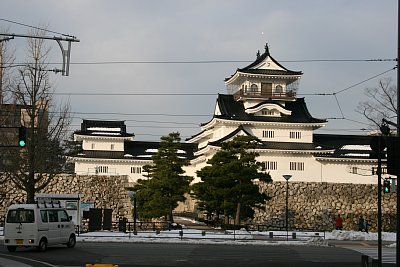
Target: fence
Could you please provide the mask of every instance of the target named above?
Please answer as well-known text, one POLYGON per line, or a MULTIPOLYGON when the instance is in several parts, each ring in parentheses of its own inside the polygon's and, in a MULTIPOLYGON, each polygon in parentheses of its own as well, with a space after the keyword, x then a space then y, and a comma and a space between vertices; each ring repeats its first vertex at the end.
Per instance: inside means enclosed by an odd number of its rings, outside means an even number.
MULTIPOLYGON (((111 223, 113 226, 111 231, 90 232, 86 229, 84 230, 78 226, 76 231, 78 236, 102 238, 106 240, 111 239, 116 237, 121 238, 131 238, 138 237, 142 238, 173 239, 198 239, 221 240, 230 240, 234 241, 243 240, 275 241, 288 240, 295 241, 307 239, 314 237, 325 239, 327 232, 309 229, 291 229, 289 232, 282 228, 275 228, 265 225, 252 225, 236 226, 237 229, 228 230, 208 228, 206 229, 198 229, 192 228, 183 230, 181 225, 167 222, 135 222, 124 220, 111 223)), ((0 221, 0 236, 4 236, 3 229, 4 221, 0 221)))

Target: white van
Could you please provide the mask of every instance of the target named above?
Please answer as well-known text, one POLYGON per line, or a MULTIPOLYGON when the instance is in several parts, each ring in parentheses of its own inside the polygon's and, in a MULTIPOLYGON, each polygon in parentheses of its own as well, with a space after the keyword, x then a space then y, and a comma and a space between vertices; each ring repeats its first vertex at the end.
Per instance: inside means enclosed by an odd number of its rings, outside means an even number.
POLYGON ((36 247, 41 251, 45 251, 48 246, 59 244, 64 244, 70 248, 74 247, 76 243, 75 226, 66 210, 59 205, 61 204, 56 205, 53 203, 50 204, 45 202, 40 204, 14 204, 9 207, 6 216, 4 231, 4 244, 10 252, 14 252, 17 247, 36 247))

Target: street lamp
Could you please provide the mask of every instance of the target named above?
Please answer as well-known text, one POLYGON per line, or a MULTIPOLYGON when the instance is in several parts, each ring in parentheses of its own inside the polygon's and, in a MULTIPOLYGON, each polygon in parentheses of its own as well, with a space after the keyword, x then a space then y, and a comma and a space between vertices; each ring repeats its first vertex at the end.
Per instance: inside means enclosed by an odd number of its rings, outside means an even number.
POLYGON ((287 238, 287 242, 288 240, 288 185, 289 179, 293 176, 291 175, 283 175, 283 176, 286 181, 286 210, 285 214, 286 218, 286 226, 287 238))
POLYGON ((136 227, 137 214, 136 203, 136 192, 134 191, 128 191, 128 196, 132 198, 133 210, 134 227, 134 235, 136 235, 137 234, 136 227))

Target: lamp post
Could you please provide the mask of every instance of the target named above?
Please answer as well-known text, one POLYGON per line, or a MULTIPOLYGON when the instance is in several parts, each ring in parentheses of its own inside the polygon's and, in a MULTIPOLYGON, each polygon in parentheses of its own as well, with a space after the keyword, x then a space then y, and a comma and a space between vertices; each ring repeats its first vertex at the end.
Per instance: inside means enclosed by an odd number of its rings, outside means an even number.
POLYGON ((137 234, 136 227, 137 214, 136 203, 136 192, 134 191, 128 191, 128 196, 132 198, 133 210, 134 229, 134 235, 136 235, 137 234))
POLYGON ((288 185, 289 179, 293 176, 291 175, 283 175, 283 176, 286 181, 286 210, 285 214, 286 222, 286 230, 287 242, 288 240, 288 185))

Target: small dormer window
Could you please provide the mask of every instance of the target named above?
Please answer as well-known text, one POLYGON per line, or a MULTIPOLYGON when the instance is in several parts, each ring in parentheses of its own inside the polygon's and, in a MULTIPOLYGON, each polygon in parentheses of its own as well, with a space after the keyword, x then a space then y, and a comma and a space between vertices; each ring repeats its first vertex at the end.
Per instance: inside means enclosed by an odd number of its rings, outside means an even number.
POLYGON ((275 116, 275 114, 274 110, 271 110, 266 109, 262 110, 262 115, 267 116, 275 116))
POLYGON ((277 85, 275 88, 275 92, 278 93, 282 93, 283 91, 283 87, 281 85, 277 85))
POLYGON ((257 92, 258 90, 258 86, 256 84, 252 84, 250 88, 250 91, 253 92, 257 92))

